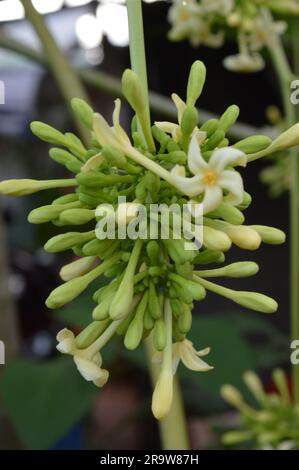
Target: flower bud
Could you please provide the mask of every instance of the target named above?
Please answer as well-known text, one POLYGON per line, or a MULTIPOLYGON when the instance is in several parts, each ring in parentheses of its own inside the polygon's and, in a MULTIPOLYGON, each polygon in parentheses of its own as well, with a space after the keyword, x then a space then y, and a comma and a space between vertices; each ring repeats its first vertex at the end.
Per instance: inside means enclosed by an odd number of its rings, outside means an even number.
POLYGON ((143 88, 140 82, 139 78, 136 73, 129 69, 128 69, 123 73, 122 80, 122 90, 125 97, 129 103, 136 113, 143 132, 144 137, 150 151, 155 151, 155 146, 151 131, 151 126, 150 119, 149 115, 147 111, 148 108, 146 104, 147 99, 143 92, 143 88))
POLYGON ((108 321, 94 321, 91 323, 78 334, 75 339, 76 347, 80 349, 84 349, 90 346, 105 330, 108 325, 108 321))
POLYGON ((240 111, 239 107, 236 105, 230 105, 222 115, 219 120, 219 127, 218 125, 219 130, 223 130, 226 134, 230 129, 233 125, 234 125, 238 118, 240 111))
POLYGON ((255 136, 251 136, 240 141, 233 145, 233 147, 238 149, 242 151, 246 154, 250 154, 261 151, 267 148, 271 145, 272 141, 270 137, 262 135, 257 135, 255 136))
POLYGON ((154 266, 159 264, 159 259, 160 249, 159 244, 156 240, 152 240, 148 242, 146 246, 146 251, 152 265, 154 265, 154 266))
POLYGON ((244 382, 255 397, 262 405, 265 405, 266 396, 264 390, 262 383, 259 378, 255 373, 251 371, 248 371, 244 373, 243 378, 244 382))
POLYGON ((53 199, 52 205, 57 205, 55 204, 63 205, 74 202, 77 202, 78 200, 78 195, 75 193, 71 193, 62 196, 54 200, 53 199))
POLYGON ((273 380, 279 392, 284 403, 284 404, 289 405, 291 402, 290 394, 287 379, 285 374, 283 370, 279 369, 275 369, 272 374, 273 380))
POLYGON ((96 257, 90 257, 84 257, 74 261, 62 267, 59 274, 61 278, 65 281, 68 281, 74 278, 82 275, 90 271, 95 261, 96 257))
POLYGON ((223 399, 233 406, 240 409, 240 404, 242 407, 243 403, 243 398, 240 392, 234 387, 228 384, 226 384, 221 387, 220 392, 223 399))
POLYGON ((65 133, 64 138, 65 136, 65 144, 69 149, 72 153, 83 161, 85 161, 85 156, 86 158, 87 151, 82 142, 75 134, 68 132, 69 133, 65 133))
POLYGON ((30 126, 32 133, 40 139, 49 143, 56 145, 60 145, 65 146, 66 144, 66 139, 64 135, 60 132, 54 128, 44 123, 37 121, 35 121, 30 124, 30 126))
POLYGON ((84 243, 94 238, 95 236, 94 231, 84 233, 76 232, 70 232, 62 234, 57 235, 51 238, 44 246, 45 250, 50 253, 54 253, 63 251, 84 243))
POLYGON ((241 211, 237 208, 229 204, 222 202, 218 207, 217 209, 211 212, 209 212, 209 217, 214 218, 221 218, 227 222, 234 225, 242 225, 244 221, 244 216, 241 211))
POLYGON ((12 179, 0 182, 0 194, 11 196, 22 196, 32 194, 42 190, 50 189, 55 188, 61 188, 65 187, 76 186, 76 180, 72 179, 50 180, 46 180, 42 181, 29 179, 12 179))
POLYGON ((50 309, 56 309, 61 307, 65 305, 73 300, 81 294, 87 287, 89 283, 88 279, 83 276, 82 277, 76 278, 69 281, 53 290, 46 300, 46 306, 50 309))
POLYGON ((204 151, 214 150, 221 143, 225 136, 225 132, 222 130, 216 130, 211 136, 208 140, 204 145, 204 151))
POLYGON ((179 330, 182 334, 186 334, 190 331, 192 324, 192 312, 190 307, 186 304, 182 304, 182 309, 178 317, 178 320, 177 325, 179 330))
POLYGON ((249 431, 229 431, 231 432, 227 432, 223 435, 221 440, 224 445, 234 445, 242 443, 246 441, 250 441, 251 440, 253 436, 251 432, 249 431))
POLYGON ((281 244, 285 242, 286 236, 284 232, 283 231, 276 228, 266 226, 256 225, 249 226, 256 231, 260 236, 263 242, 269 244, 277 245, 281 244))
POLYGON ((199 253, 198 254, 194 260, 193 259, 194 264, 204 264, 217 263, 221 263, 225 261, 225 257, 224 254, 220 251, 205 249, 205 250, 199 253))
POLYGON ((148 301, 148 291, 143 296, 143 297, 138 306, 134 317, 129 326, 126 332, 124 342, 126 349, 133 350, 137 348, 142 340, 144 323, 144 316, 148 301))
POLYGON ((238 262, 219 268, 208 270, 202 270, 193 272, 198 276, 206 278, 213 277, 220 277, 220 276, 233 278, 237 278, 248 277, 254 275, 259 271, 259 267, 256 263, 252 262, 238 262))
POLYGON ((205 226, 203 228, 203 243, 205 247, 213 251, 214 250, 224 252, 229 250, 231 246, 231 241, 227 234, 219 230, 217 230, 211 227, 205 226))
POLYGON ((149 287, 149 308, 148 306, 151 315, 153 319, 158 319, 162 317, 162 311, 161 306, 159 301, 154 283, 150 280, 149 287))
POLYGON ((70 171, 74 170, 76 173, 80 172, 81 166, 82 164, 78 161, 76 157, 69 152, 63 149, 54 147, 50 149, 49 154, 52 159, 56 162, 67 167, 70 171))
POLYGON ((181 122, 182 140, 182 145, 184 150, 187 151, 188 149, 190 137, 193 131, 197 125, 198 123, 198 113, 196 108, 191 106, 187 106, 183 113, 181 122))
POLYGON ((167 336, 166 335, 166 326, 164 320, 161 318, 155 321, 154 325, 153 336, 153 340, 154 346, 158 351, 162 351, 165 349, 167 336))
POLYGON ((169 412, 171 407, 173 395, 173 377, 171 369, 166 371, 162 370, 155 387, 152 399, 152 411, 155 418, 159 420, 165 418, 169 412))
POLYGON ((232 291, 234 292, 230 297, 233 301, 244 307, 260 312, 265 313, 273 313, 277 311, 278 306, 277 302, 273 299, 263 294, 254 292, 240 291, 232 291))
POLYGON ((244 210, 248 208, 250 205, 252 201, 252 198, 250 194, 244 191, 243 195, 243 199, 242 203, 238 205, 238 207, 240 210, 244 210))
POLYGON ((76 225, 80 225, 85 224, 89 222, 95 218, 95 212, 94 210, 75 208, 77 209, 70 209, 66 210, 61 213, 59 218, 61 222, 65 224, 76 225))
POLYGON ((196 60, 192 65, 190 70, 187 87, 187 106, 194 106, 196 103, 202 92, 203 88, 206 78, 206 68, 203 62, 196 60))
POLYGON ((92 108, 83 100, 78 98, 73 98, 71 101, 71 106, 75 114, 78 118, 88 129, 92 130, 93 128, 93 116, 94 112, 92 108))
POLYGON ((240 225, 240 226, 229 225, 229 226, 225 228, 225 231, 234 244, 243 249, 250 250, 254 250, 258 249, 261 243, 261 238, 257 231, 249 227, 240 225))
POLYGON ((219 122, 217 119, 213 118, 214 119, 210 119, 203 124, 200 128, 200 131, 206 132, 208 138, 217 130, 219 123, 219 122))
POLYGON ((31 211, 28 216, 28 221, 33 224, 40 224, 48 222, 57 218, 63 210, 65 208, 61 205, 48 205, 46 206, 42 206, 38 208, 31 211))

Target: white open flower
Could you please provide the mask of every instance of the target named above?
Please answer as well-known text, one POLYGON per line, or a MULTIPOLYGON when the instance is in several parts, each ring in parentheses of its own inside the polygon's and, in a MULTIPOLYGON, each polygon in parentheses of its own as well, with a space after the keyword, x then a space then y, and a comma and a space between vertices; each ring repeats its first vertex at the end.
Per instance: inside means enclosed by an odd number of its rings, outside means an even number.
POLYGON ((235 5, 234 4, 234 0, 202 0, 201 3, 202 10, 206 13, 215 13, 219 15, 220 13, 223 17, 224 16, 230 13, 233 9, 235 5))
POLYGON ((185 367, 193 371, 203 372, 208 371, 213 369, 213 365, 212 367, 200 358, 209 354, 211 348, 207 348, 198 351, 193 347, 193 343, 187 339, 182 340, 184 341, 177 342, 173 344, 173 372, 175 373, 180 361, 185 365, 185 367))
POLYGON ((267 45, 270 47, 275 47, 276 40, 278 35, 282 35, 287 29, 287 23, 284 21, 277 21, 268 23, 261 17, 257 17, 253 24, 252 31, 248 36, 248 40, 249 48, 253 51, 258 51, 267 45))
POLYGON ((239 173, 234 170, 227 170, 225 167, 239 165, 246 166, 246 156, 242 151, 230 147, 226 147, 215 150, 207 163, 202 156, 200 148, 196 136, 193 136, 189 145, 188 158, 188 165, 193 177, 186 177, 184 167, 177 165, 171 170, 171 175, 176 185, 182 192, 190 197, 194 197, 203 194, 203 213, 207 213, 214 210, 218 207, 222 200, 232 205, 237 205, 241 203, 243 199, 243 182, 239 173), (223 195, 224 190, 227 194, 223 195))
POLYGON ((257 53, 253 54, 249 54, 248 52, 242 52, 237 54, 228 56, 224 59, 223 64, 226 69, 234 72, 249 73, 253 72, 257 72, 263 69, 265 65, 264 61, 261 55, 257 53))
POLYGON ((62 353, 72 355, 78 370, 85 380, 93 382, 96 386, 101 387, 106 383, 109 377, 109 372, 106 370, 101 368, 102 362, 102 358, 99 352, 98 342, 97 340, 88 347, 84 349, 77 348, 75 341, 75 337, 73 332, 65 328, 58 333, 56 339, 57 337, 58 344, 56 348, 62 353))

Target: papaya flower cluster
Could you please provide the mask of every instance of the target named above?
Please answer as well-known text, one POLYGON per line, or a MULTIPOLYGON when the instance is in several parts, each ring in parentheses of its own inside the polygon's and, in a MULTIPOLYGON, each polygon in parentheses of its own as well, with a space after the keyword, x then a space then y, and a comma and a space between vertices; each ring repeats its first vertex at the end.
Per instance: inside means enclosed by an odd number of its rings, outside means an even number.
POLYGON ((238 44, 238 54, 227 56, 224 60, 224 65, 228 70, 245 73, 258 71, 264 68, 264 60, 261 53, 264 47, 275 47, 277 37, 285 32, 287 28, 287 22, 279 20, 273 20, 271 15, 272 11, 276 16, 293 16, 299 14, 299 2, 295 0, 175 0, 169 10, 168 17, 171 27, 169 38, 174 41, 179 41, 188 39, 193 46, 219 47, 223 45, 228 32, 233 34, 238 44))
MULTIPOLYGON (((277 302, 261 293, 234 290, 212 281, 213 278, 241 278, 255 275, 259 269, 256 263, 249 261, 224 264, 226 255, 233 245, 249 251, 258 249, 262 242, 276 245, 284 242, 285 234, 278 229, 261 225, 245 225, 244 211, 251 204, 251 197, 245 190, 239 168, 256 159, 299 144, 299 123, 273 141, 268 137, 260 135, 247 138, 231 145, 226 134, 238 118, 239 108, 233 104, 220 117, 200 124, 196 104, 204 85, 207 70, 201 61, 197 61, 191 66, 185 101, 174 93, 172 97, 178 111, 178 121, 174 123, 162 121, 151 124, 145 95, 137 75, 131 70, 125 70, 122 79, 123 94, 134 112, 129 135, 120 124, 121 101, 116 99, 112 126, 81 99, 72 99, 73 111, 91 133, 88 147, 73 133, 63 133, 44 123, 32 122, 31 129, 36 136, 52 145, 48 156, 73 174, 70 178, 38 181, 29 179, 9 180, 0 183, 0 193, 13 196, 21 196, 48 189, 69 188, 67 193, 53 200, 51 204, 33 209, 27 219, 34 224, 51 223, 60 229, 60 233, 48 240, 44 247, 47 252, 57 253, 69 250, 76 258, 61 268, 60 276, 64 282, 51 292, 45 303, 51 309, 60 308, 72 301, 92 284, 94 288, 93 300, 95 304, 89 325, 76 336, 70 330, 64 329, 57 334, 58 350, 73 357, 74 363, 84 378, 101 388, 108 380, 109 372, 104 368, 101 353, 106 344, 116 335, 120 335, 126 348, 133 351, 148 336, 156 351, 153 360, 160 364, 161 372, 153 394, 152 409, 156 419, 162 419, 169 411, 172 400, 173 377, 180 362, 191 370, 206 372, 213 368, 205 360, 210 348, 197 350, 187 337, 192 325, 192 313, 195 302, 203 300, 209 291, 226 298, 246 308, 260 312, 271 313, 277 310, 277 302), (96 235, 96 227, 101 216, 97 215, 98 205, 109 203, 119 215, 117 230, 134 220, 138 205, 163 204, 168 208, 174 203, 188 207, 193 226, 197 223, 196 212, 200 204, 203 209, 202 245, 199 249, 195 242, 186 250, 184 233, 179 237, 138 238, 120 237, 101 239, 96 235), (132 211, 128 212, 118 201, 120 196, 124 197, 132 211), (103 286, 103 275, 108 281, 103 286)), ((175 220, 169 216, 170 234, 175 220)))
POLYGON ((250 446, 255 449, 264 450, 299 450, 299 407, 292 402, 285 373, 279 369, 275 369, 272 374, 273 381, 277 390, 273 393, 266 393, 262 383, 258 376, 252 371, 246 372, 243 377, 244 381, 255 401, 257 406, 253 407, 245 401, 240 392, 234 387, 230 385, 224 385, 221 390, 222 397, 231 405, 240 412, 241 419, 240 428, 236 430, 226 431, 222 437, 223 444, 227 446, 250 446))

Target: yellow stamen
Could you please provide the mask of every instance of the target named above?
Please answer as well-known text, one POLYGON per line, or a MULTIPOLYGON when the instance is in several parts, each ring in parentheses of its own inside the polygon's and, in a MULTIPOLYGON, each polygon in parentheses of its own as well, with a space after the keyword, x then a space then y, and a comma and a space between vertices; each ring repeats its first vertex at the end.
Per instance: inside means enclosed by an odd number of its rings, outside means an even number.
POLYGON ((211 171, 207 171, 204 176, 203 179, 204 183, 211 186, 215 185, 215 184, 217 180, 217 176, 215 172, 211 171))

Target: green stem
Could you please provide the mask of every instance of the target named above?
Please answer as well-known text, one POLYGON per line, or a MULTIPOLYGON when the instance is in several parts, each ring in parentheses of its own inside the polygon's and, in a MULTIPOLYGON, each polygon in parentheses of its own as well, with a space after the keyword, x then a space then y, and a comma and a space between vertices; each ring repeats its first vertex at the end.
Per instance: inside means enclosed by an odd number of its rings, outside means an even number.
MULTIPOLYGON (((71 99, 75 97, 81 98, 88 102, 88 97, 76 74, 71 67, 56 43, 53 37, 46 26, 43 16, 38 13, 32 4, 31 0, 21 0, 24 7, 25 13, 27 18, 30 22, 39 38, 43 46, 44 52, 47 58, 55 79, 66 102, 73 116, 73 114, 70 105, 71 99)), ((82 138, 86 142, 88 142, 90 138, 90 134, 83 124, 74 117, 75 123, 82 138)))
MULTIPOLYGON (((163 420, 159 421, 159 428, 164 450, 189 450, 190 447, 183 402, 180 390, 180 386, 177 377, 174 375, 173 386, 173 397, 172 406, 168 415, 163 420)), ((152 338, 148 337, 145 341, 145 345, 148 361, 150 371, 150 375, 153 387, 154 387, 158 379, 160 372, 160 366, 152 362, 153 355, 156 351, 153 345, 152 338)))
MULTIPOLYGON (((291 238, 290 261, 291 267, 290 278, 291 300, 291 331, 292 339, 299 339, 299 239, 299 166, 298 155, 296 151, 290 151, 291 165, 291 172, 292 178, 290 192, 290 216, 291 238)), ((285 116, 286 126, 289 127, 296 123, 296 110, 290 99, 290 84, 294 77, 287 58, 286 53, 279 36, 273 36, 273 40, 269 50, 276 73, 279 81, 285 116)), ((292 373, 293 381, 293 392, 295 403, 299 403, 299 366, 293 365, 292 373)), ((268 10, 264 11, 266 21, 272 22, 273 20, 268 10)))
MULTIPOLYGON (((142 4, 141 0, 128 0, 127 3, 129 28, 131 65, 133 70, 138 76, 142 84, 144 96, 146 96, 146 101, 148 104, 148 88, 146 62, 144 40, 142 10, 142 4)), ((186 418, 184 412, 179 383, 175 380, 174 387, 174 396, 171 411, 167 418, 161 421, 159 425, 163 449, 189 449, 186 427, 186 418)), ((152 351, 153 346, 147 341, 147 347, 149 359, 149 364, 154 385, 157 379, 157 372, 151 363, 152 351)), ((150 116, 149 104, 146 111, 150 116)))
MULTIPOLYGON (((102 71, 86 70, 81 69, 76 71, 78 75, 85 84, 101 91, 114 97, 123 97, 122 93, 120 80, 113 76, 102 71)), ((43 53, 35 50, 11 38, 0 32, 0 47, 11 51, 29 59, 45 67, 49 67, 49 63, 43 53)), ((172 100, 158 93, 151 91, 149 95, 150 109, 161 118, 163 117, 174 122, 177 120, 177 111, 172 100)), ((240 122, 235 124, 229 132, 230 137, 235 140, 243 139, 253 135, 257 135, 261 134, 268 135, 273 138, 277 136, 277 132, 273 132, 273 128, 269 126, 258 128, 240 122)), ((200 124, 208 120, 218 118, 215 114, 200 108, 200 124)))

